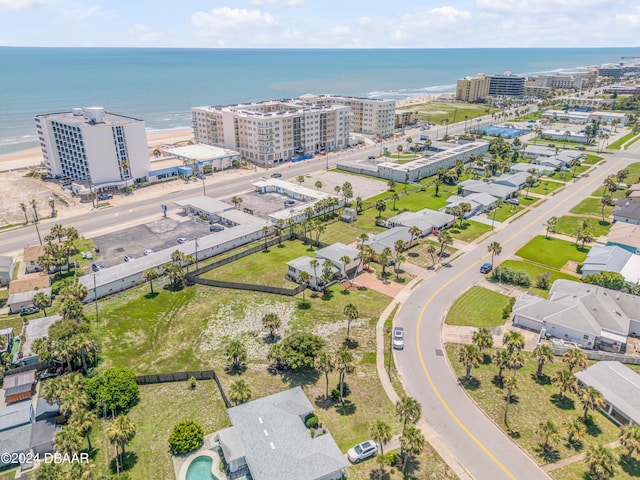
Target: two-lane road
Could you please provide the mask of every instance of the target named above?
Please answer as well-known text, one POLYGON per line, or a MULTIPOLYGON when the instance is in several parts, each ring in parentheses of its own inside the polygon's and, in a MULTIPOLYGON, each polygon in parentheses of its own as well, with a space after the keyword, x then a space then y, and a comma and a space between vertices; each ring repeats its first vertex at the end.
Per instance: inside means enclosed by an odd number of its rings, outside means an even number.
POLYGON ((530 212, 524 215, 478 244, 476 248, 456 259, 450 268, 442 268, 435 277, 421 284, 398 312, 397 324, 416 337, 408 339, 405 350, 396 354, 398 369, 408 393, 420 401, 423 407, 423 415, 439 437, 446 443, 469 473, 476 479, 500 480, 505 479, 546 479, 550 478, 490 420, 478 409, 460 386, 446 359, 441 334, 443 318, 451 302, 480 278, 479 267, 489 256, 487 249, 489 243, 497 240, 503 247, 501 258, 506 258, 536 235, 544 232, 543 224, 549 217, 562 215, 581 199, 597 188, 608 174, 618 171, 626 164, 638 160, 639 155, 620 153, 607 157, 607 163, 594 170, 590 176, 571 184, 530 212))

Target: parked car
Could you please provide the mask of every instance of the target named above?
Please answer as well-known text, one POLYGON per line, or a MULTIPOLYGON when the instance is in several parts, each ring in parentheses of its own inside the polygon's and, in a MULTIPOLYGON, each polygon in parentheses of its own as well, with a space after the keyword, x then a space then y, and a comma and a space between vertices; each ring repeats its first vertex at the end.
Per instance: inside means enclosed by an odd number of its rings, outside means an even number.
POLYGON ((282 174, 277 172, 273 173, 271 175, 272 178, 281 178, 282 176, 282 174))
POLYGON ((200 174, 196 175, 197 178, 201 180, 204 180, 205 179, 205 175, 203 174, 200 174))
POLYGON ((34 306, 26 306, 21 309, 20 314, 22 316, 34 314, 38 312, 40 310, 34 306))
POLYGON ((485 263, 481 265, 480 269, 480 273, 485 274, 489 273, 492 269, 493 268, 491 264, 489 263, 485 263))
POLYGON ((152 249, 145 249, 147 250, 143 250, 145 251, 143 252, 145 256, 149 255, 154 252, 152 249))
POLYGON ((92 264, 92 269, 94 272, 98 272, 98 271, 103 269, 106 267, 101 263, 97 262, 92 264))
POLYGON ((93 258, 93 254, 90 252, 85 252, 85 256, 83 258, 90 260, 94 259, 93 258))
POLYGON ((210 228, 210 232, 217 232, 225 230, 223 229, 225 228, 221 225, 217 225, 211 225, 210 228))
POLYGON ((285 207, 291 207, 295 205, 295 201, 293 200, 288 200, 284 202, 285 207))
POLYGON ((520 203, 519 199, 515 198, 509 198, 505 200, 505 204, 506 203, 514 205, 519 205, 520 203))
POLYGON ((102 193, 97 195, 98 200, 105 200, 112 199, 113 197, 113 195, 109 193, 102 193))
POLYGON ((177 243, 179 244, 183 244, 187 242, 188 241, 187 238, 183 237, 181 237, 177 239, 177 243))
POLYGON ((368 440, 356 445, 352 448, 348 450, 347 455, 348 459, 353 463, 358 463, 363 460, 370 457, 374 456, 377 452, 377 447, 376 443, 372 440, 368 440))
POLYGON ((368 158, 370 160, 375 160, 376 157, 374 155, 370 155, 368 158))
POLYGON ((395 327, 393 333, 393 348, 399 350, 405 349, 404 348, 404 329, 401 327, 395 327))
POLYGON ((125 255, 124 260, 125 262, 129 262, 135 259, 135 257, 131 255, 125 255))

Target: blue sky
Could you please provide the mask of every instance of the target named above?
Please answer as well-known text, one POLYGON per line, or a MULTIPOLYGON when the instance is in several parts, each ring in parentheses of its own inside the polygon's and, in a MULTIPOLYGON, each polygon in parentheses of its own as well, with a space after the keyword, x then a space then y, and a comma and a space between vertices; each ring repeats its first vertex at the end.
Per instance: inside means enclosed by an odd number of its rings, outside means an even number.
POLYGON ((342 0, 26 0, 0 0, 0 45, 33 46, 118 46, 185 47, 359 48, 532 47, 596 47, 637 46, 640 27, 640 2, 633 0, 342 0))

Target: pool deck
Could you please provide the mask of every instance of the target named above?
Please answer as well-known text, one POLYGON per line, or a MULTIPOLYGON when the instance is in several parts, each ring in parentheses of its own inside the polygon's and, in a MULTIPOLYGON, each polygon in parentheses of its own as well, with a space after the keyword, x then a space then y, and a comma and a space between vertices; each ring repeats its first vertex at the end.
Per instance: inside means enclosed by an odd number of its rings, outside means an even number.
POLYGON ((212 434, 205 437, 202 447, 195 451, 188 454, 180 455, 173 455, 172 458, 177 480, 186 480, 186 475, 189 467, 193 460, 199 457, 205 456, 212 458, 212 474, 220 480, 224 480, 227 479, 227 475, 219 470, 220 458, 219 454, 217 452, 218 446, 214 439, 215 434, 212 434))

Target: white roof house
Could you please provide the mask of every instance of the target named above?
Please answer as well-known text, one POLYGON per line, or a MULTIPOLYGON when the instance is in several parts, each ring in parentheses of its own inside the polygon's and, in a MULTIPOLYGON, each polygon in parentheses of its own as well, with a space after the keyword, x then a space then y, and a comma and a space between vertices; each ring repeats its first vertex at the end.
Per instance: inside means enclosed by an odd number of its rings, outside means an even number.
POLYGON ((530 174, 526 172, 517 172, 510 174, 504 174, 494 178, 493 183, 517 188, 518 189, 522 189, 527 184, 527 180, 530 174))
MULTIPOLYGON (((623 274, 627 264, 630 263, 630 268, 626 270, 633 276, 635 268, 638 264, 633 257, 640 257, 623 248, 616 246, 601 246, 595 245, 589 252, 584 262, 582 269, 583 278, 588 275, 595 274, 605 271, 619 273, 623 274)), ((635 272, 635 279, 631 278, 625 280, 635 282, 640 272, 635 272)))
POLYGON ((546 157, 550 157, 555 156, 556 152, 555 148, 533 145, 528 145, 524 150, 524 156, 529 158, 546 157))
POLYGON ((633 423, 640 424, 640 375, 618 361, 599 361, 586 369, 575 374, 580 384, 595 388, 602 394, 606 401, 603 412, 619 424, 633 423))
POLYGON ((428 209, 423 209, 416 212, 404 212, 387 220, 386 224, 391 227, 403 226, 406 227, 418 227, 421 231, 422 236, 428 235, 434 230, 439 230, 452 226, 455 220, 454 216, 447 213, 437 211, 428 209))
POLYGON ((305 417, 315 411, 300 386, 228 409, 228 413, 233 426, 223 431, 219 438, 225 457, 233 459, 237 469, 247 466, 254 480, 338 480, 343 478, 344 470, 349 464, 329 432, 313 437, 304 424, 305 417))
POLYGON ((402 240, 406 243, 410 242, 412 237, 408 227, 399 226, 397 227, 393 227, 378 234, 370 236, 369 240, 365 241, 365 244, 371 248, 379 255, 385 248, 389 248, 393 252, 395 243, 398 240, 402 240))
POLYGON ((478 180, 467 180, 457 184, 462 195, 466 197, 468 195, 474 193, 485 193, 497 198, 503 200, 512 196, 519 190, 515 187, 485 182, 478 180))

